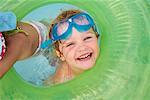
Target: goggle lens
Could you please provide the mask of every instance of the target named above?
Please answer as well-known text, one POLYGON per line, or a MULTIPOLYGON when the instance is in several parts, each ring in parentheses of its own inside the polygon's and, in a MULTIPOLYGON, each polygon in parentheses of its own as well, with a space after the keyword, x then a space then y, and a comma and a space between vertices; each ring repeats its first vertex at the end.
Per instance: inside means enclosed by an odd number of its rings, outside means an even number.
POLYGON ((83 16, 78 16, 78 17, 73 19, 73 23, 74 22, 79 25, 89 25, 89 22, 85 15, 81 15, 83 16))
POLYGON ((57 29, 57 35, 60 36, 68 30, 69 24, 70 23, 64 22, 63 23, 59 23, 57 29))

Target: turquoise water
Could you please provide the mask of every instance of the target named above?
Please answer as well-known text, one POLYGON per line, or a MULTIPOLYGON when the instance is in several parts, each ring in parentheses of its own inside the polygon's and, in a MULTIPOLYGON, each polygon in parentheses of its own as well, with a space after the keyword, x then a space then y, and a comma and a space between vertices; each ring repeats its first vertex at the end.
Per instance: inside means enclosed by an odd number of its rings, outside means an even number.
POLYGON ((16 70, 18 73, 19 74, 20 74, 23 79, 27 81, 36 85, 42 85, 44 80, 46 79, 55 72, 56 67, 55 66, 51 66, 49 63, 48 59, 46 59, 46 57, 42 55, 38 55, 40 56, 32 57, 31 58, 21 61, 17 62, 14 66, 16 70))

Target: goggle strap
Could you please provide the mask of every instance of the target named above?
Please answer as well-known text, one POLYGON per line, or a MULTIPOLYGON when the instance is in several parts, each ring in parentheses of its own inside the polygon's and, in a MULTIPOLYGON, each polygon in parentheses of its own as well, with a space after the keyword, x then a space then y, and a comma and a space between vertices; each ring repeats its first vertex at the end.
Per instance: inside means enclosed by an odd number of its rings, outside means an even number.
POLYGON ((46 48, 53 43, 53 40, 49 39, 50 40, 47 40, 41 44, 41 48, 44 49, 46 48))

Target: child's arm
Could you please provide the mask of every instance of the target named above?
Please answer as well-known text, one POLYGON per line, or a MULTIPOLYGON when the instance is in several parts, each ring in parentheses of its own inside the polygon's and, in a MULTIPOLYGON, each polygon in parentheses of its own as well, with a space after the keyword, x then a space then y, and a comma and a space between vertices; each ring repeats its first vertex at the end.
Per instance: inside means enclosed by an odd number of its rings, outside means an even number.
POLYGON ((9 36, 7 36, 5 37, 6 43, 6 52, 3 58, 0 62, 0 78, 10 69, 17 60, 21 60, 29 57, 34 53, 38 46, 39 39, 38 38, 38 34, 36 30, 31 26, 27 24, 22 24, 19 26, 23 28, 22 29, 26 30, 29 34, 27 37, 24 33, 17 33, 13 35, 9 36))

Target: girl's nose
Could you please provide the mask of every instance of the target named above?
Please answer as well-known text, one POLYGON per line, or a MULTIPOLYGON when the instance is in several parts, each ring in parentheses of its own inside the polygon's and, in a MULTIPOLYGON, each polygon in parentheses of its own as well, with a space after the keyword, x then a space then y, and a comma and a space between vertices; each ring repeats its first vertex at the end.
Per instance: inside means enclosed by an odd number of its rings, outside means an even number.
POLYGON ((87 50, 87 46, 86 46, 82 44, 80 44, 77 49, 78 49, 79 52, 82 52, 87 50))

